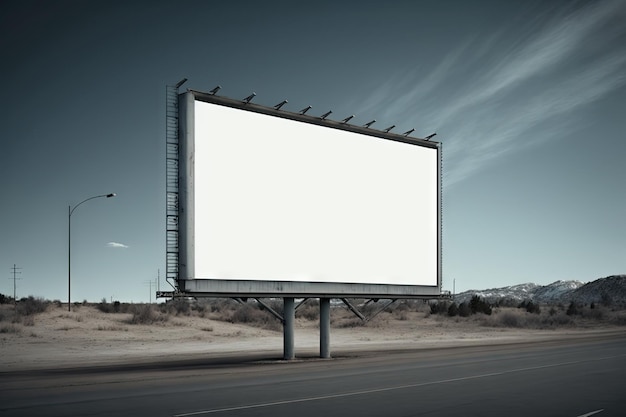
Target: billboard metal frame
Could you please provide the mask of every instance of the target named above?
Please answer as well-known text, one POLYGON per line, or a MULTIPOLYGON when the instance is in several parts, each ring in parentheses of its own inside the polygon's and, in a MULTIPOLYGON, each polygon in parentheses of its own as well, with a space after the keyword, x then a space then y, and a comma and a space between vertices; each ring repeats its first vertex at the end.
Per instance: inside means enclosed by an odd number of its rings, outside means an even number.
POLYGON ((442 274, 441 255, 441 143, 433 141, 380 131, 367 127, 363 127, 260 105, 192 90, 179 95, 178 108, 179 112, 178 123, 179 134, 178 217, 178 285, 180 292, 209 297, 286 297, 373 298, 401 299, 438 297, 441 293, 442 274), (325 127, 342 130, 398 142, 435 149, 437 153, 437 223, 437 286, 352 283, 309 282, 249 280, 195 278, 193 253, 194 243, 194 179, 193 172, 195 134, 194 130, 195 120, 194 106, 196 101, 204 102, 325 127))
POLYGON ((320 298, 320 357, 330 358, 330 299, 342 299, 354 311, 347 299, 354 298, 399 300, 404 299, 431 299, 445 297, 441 290, 442 282, 442 147, 440 142, 429 140, 434 134, 425 139, 408 136, 413 130, 401 135, 370 128, 371 123, 361 126, 348 124, 349 118, 342 121, 327 120, 328 113, 322 116, 309 116, 306 111, 292 112, 280 109, 285 102, 272 108, 252 103, 250 99, 238 100, 215 95, 217 88, 210 93, 191 90, 179 94, 178 89, 186 79, 173 86, 167 86, 166 155, 167 164, 166 179, 166 248, 167 278, 174 288, 173 292, 158 292, 157 297, 204 297, 245 299, 254 298, 260 302, 259 298, 283 298, 284 305, 282 318, 284 337, 284 360, 294 359, 294 336, 295 298, 320 298), (195 278, 194 273, 194 189, 195 101, 214 104, 275 117, 361 134, 381 139, 404 143, 436 150, 437 254, 437 285, 407 285, 356 283, 318 282, 195 278))

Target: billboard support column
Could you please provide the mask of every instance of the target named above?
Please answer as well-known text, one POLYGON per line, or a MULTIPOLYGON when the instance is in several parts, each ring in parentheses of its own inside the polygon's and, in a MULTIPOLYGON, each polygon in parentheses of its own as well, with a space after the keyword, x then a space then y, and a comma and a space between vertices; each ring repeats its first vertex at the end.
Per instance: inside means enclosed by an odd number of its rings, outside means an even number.
POLYGON ((320 298, 320 357, 327 359, 331 357, 330 354, 330 298, 320 298))
POLYGON ((294 333, 295 311, 295 305, 293 297, 285 297, 283 300, 284 303, 283 314, 284 352, 283 358, 286 360, 291 360, 295 358, 294 347, 294 333))

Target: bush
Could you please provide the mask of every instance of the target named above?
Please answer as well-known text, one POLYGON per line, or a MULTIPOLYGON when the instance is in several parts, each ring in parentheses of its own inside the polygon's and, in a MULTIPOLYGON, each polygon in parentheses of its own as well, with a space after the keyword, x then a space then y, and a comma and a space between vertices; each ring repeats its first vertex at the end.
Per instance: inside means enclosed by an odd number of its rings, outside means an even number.
POLYGON ((314 304, 309 300, 306 305, 301 306, 296 312, 296 315, 311 321, 319 320, 319 303, 314 304))
POLYGON ((574 301, 572 301, 568 307, 566 314, 569 316, 575 315, 579 315, 581 313, 578 307, 574 301))
POLYGON ((115 301, 115 302, 111 304, 107 303, 106 298, 103 298, 100 303, 96 305, 96 308, 100 311, 106 313, 119 313, 121 309, 121 304, 119 301, 115 301))
POLYGON ((10 333, 17 334, 21 332, 21 328, 13 324, 4 324, 0 326, 0 334, 5 333, 10 333))
POLYGON ((470 301, 469 306, 472 314, 481 313, 488 315, 492 315, 492 309, 490 305, 478 296, 474 295, 470 301))
POLYGON ((171 314, 189 316, 191 313, 191 305, 190 300, 185 299, 181 298, 173 298, 173 299, 163 304, 159 304, 159 309, 164 313, 171 314))
POLYGON ((508 311, 498 315, 501 324, 506 327, 520 327, 520 323, 519 319, 517 315, 509 311, 508 311))
POLYGON ((451 303, 448 309, 448 313, 447 311, 448 316, 453 317, 459 315, 459 308, 456 303, 451 303))
POLYGON ((528 313, 539 314, 540 314, 541 310, 540 306, 539 305, 532 302, 533 301, 528 301, 525 308, 528 313))
POLYGON ((469 317, 472 313, 472 311, 468 303, 466 302, 464 302, 460 304, 458 308, 458 312, 459 316, 464 317, 469 317))
POLYGON ((16 306, 18 314, 27 316, 41 313, 45 312, 48 306, 48 302, 40 298, 36 298, 32 296, 27 297, 29 298, 24 298, 20 299, 16 306))
POLYGON ((147 304, 145 305, 139 305, 135 307, 131 318, 125 321, 128 324, 152 324, 167 321, 169 316, 160 314, 154 311, 151 304, 147 304))
POLYGON ((448 313, 449 305, 449 303, 445 301, 438 301, 430 304, 430 313, 433 314, 443 315, 448 313))
MULTIPOLYGON (((266 312, 260 309, 260 304, 258 307, 252 304, 248 304, 246 303, 237 308, 232 315, 229 321, 233 323, 241 323, 258 326, 269 330, 273 330, 277 331, 282 329, 282 324, 278 319, 266 312)), ((274 309, 274 305, 270 307, 274 309)), ((279 315, 282 311, 278 311, 279 315)))
POLYGON ((393 313, 392 312, 394 318, 401 321, 405 321, 409 319, 409 318, 408 314, 406 310, 394 310, 393 313))

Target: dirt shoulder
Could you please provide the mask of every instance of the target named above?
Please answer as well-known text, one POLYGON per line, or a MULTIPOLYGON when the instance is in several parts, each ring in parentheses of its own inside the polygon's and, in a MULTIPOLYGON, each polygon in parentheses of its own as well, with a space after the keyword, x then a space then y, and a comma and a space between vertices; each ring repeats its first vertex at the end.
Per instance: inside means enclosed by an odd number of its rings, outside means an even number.
MULTIPOLYGON (((187 316, 172 316, 163 321, 151 324, 130 324, 131 314, 104 313, 92 306, 83 306, 72 312, 51 305, 47 310, 22 323, 6 325, 0 336, 0 372, 41 369, 53 369, 122 364, 136 364, 243 355, 265 356, 269 358, 281 358, 283 345, 282 332, 217 320, 211 317, 187 316)), ((420 349, 556 340, 564 338, 590 337, 624 331, 624 327, 605 325, 548 329, 530 329, 487 326, 481 320, 435 316, 419 312, 407 312, 400 316, 384 313, 365 325, 347 325, 339 319, 334 319, 331 328, 331 352, 336 353, 365 351, 420 349)), ((319 353, 319 329, 317 321, 296 318, 295 345, 296 356, 313 357, 319 353)), ((346 312, 334 312, 330 315, 344 317, 346 312)))

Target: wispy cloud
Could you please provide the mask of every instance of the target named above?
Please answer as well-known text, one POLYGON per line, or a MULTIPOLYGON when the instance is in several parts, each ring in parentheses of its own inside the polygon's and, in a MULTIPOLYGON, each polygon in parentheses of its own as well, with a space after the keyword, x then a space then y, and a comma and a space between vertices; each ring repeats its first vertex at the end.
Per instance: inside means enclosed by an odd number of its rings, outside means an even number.
POLYGON ((378 105, 388 113, 414 120, 421 134, 437 130, 444 144, 445 187, 464 180, 499 158, 555 138, 563 138, 574 125, 572 116, 574 112, 608 95, 626 84, 626 27, 623 23, 626 13, 626 3, 618 1, 589 2, 579 9, 555 10, 527 21, 526 27, 515 28, 515 34, 503 27, 489 37, 476 37, 448 52, 429 74, 407 73, 388 82, 366 100, 370 107, 378 105), (389 106, 390 95, 397 99, 389 106))
POLYGON ((107 245, 108 247, 113 248, 129 248, 129 246, 122 243, 116 242, 108 242, 107 245))

